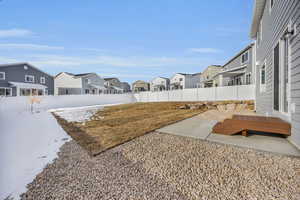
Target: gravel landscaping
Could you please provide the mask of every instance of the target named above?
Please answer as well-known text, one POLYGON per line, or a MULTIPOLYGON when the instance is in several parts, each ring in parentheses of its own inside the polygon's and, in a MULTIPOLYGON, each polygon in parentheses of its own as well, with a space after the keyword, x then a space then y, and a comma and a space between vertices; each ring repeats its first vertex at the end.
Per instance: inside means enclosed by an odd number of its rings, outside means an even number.
POLYGON ((63 145, 59 154, 59 158, 45 168, 28 187, 28 191, 22 195, 22 199, 154 199, 235 199, 240 200, 245 199, 269 199, 296 200, 300 199, 300 159, 295 157, 289 157, 225 145, 217 144, 195 139, 156 133, 151 133, 106 151, 95 157, 90 157, 87 152, 74 141, 70 141, 63 145))

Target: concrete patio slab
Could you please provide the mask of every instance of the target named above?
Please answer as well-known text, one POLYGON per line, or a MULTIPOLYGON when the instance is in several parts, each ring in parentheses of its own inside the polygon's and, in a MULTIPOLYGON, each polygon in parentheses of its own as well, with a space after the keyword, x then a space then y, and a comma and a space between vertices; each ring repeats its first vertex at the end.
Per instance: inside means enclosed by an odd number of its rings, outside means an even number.
POLYGON ((218 121, 216 120, 209 120, 201 119, 199 114, 198 116, 193 117, 179 122, 162 128, 157 130, 159 132, 171 134, 175 135, 191 137, 201 139, 206 139, 211 132, 213 127, 218 121))
POLYGON ((234 114, 256 115, 253 111, 231 112, 221 112, 217 110, 210 110, 194 117, 179 122, 162 128, 157 130, 158 132, 170 134, 195 138, 219 143, 226 144, 269 152, 280 154, 300 157, 300 150, 299 150, 285 138, 267 135, 251 134, 247 137, 240 135, 235 135, 231 136, 216 134, 212 133, 212 129, 214 125, 218 122, 230 117, 234 114))
POLYGON ((228 135, 213 134, 212 132, 206 139, 206 140, 225 144, 233 145, 241 147, 249 148, 258 150, 263 151, 275 153, 287 155, 300 157, 300 151, 290 143, 287 139, 279 137, 260 135, 255 135, 257 134, 250 135, 247 137, 240 135, 226 136, 228 135))

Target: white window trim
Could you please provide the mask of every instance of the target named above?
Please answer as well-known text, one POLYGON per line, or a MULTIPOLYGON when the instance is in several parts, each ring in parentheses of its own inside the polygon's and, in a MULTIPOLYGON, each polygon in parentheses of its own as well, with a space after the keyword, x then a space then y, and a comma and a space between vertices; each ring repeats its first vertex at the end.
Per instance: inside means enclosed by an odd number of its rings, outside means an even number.
POLYGON ((0 72, 0 74, 3 74, 3 78, 0 78, 0 80, 5 80, 6 79, 5 72, 0 72))
POLYGON ((250 55, 249 57, 250 53, 249 55, 249 50, 248 50, 242 54, 240 58, 241 60, 241 65, 243 65, 249 62, 250 58, 249 59, 250 55), (243 56, 246 54, 248 54, 248 56, 247 60, 243 62, 243 56))
POLYGON ((32 83, 36 82, 35 81, 35 77, 32 75, 25 75, 25 82, 32 83), (32 77, 33 81, 27 81, 27 77, 32 77))
POLYGON ((266 74, 267 70, 266 71, 267 67, 266 62, 265 60, 264 62, 260 67, 259 73, 259 77, 260 83, 259 81, 260 85, 259 83, 260 87, 260 93, 266 92, 266 74), (261 75, 262 71, 262 67, 265 66, 265 76, 264 74, 265 78, 264 76, 265 80, 265 82, 263 85, 262 82, 262 76, 261 75))
POLYGON ((40 82, 41 84, 45 84, 46 82, 46 78, 44 77, 40 77, 40 82))
POLYGON ((0 89, 6 89, 4 90, 9 89, 10 91, 10 95, 6 96, 6 93, 4 97, 11 97, 12 95, 12 88, 4 87, 0 87, 0 89))

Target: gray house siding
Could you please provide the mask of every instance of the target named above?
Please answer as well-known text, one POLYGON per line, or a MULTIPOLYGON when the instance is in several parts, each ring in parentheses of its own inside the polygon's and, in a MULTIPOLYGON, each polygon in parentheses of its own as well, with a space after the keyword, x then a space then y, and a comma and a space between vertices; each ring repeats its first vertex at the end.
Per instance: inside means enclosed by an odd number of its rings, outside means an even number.
POLYGON ((259 65, 256 68, 256 77, 257 81, 256 94, 256 109, 258 113, 280 117, 290 121, 292 125, 292 132, 291 141, 299 146, 300 146, 300 37, 299 33, 300 29, 300 0, 294 0, 274 1, 274 5, 271 13, 269 12, 270 6, 270 0, 267 0, 266 3, 262 19, 262 39, 259 45, 256 41, 256 59, 259 65), (290 51, 291 97, 291 105, 295 104, 295 112, 291 112, 291 118, 286 117, 278 113, 273 111, 273 96, 274 92, 273 79, 273 50, 276 45, 287 28, 291 19, 294 24, 292 25, 297 27, 296 35, 290 42, 290 51), (260 68, 265 61, 266 65, 266 88, 265 92, 260 92, 260 68))
MULTIPOLYGON (((236 77, 240 77, 242 81, 242 84, 246 84, 246 74, 251 73, 251 85, 254 81, 255 74, 253 74, 253 47, 251 47, 246 49, 242 52, 235 58, 231 61, 223 66, 223 70, 225 71, 232 70, 235 68, 239 68, 240 67, 245 66, 245 74, 239 75, 236 77), (242 64, 242 55, 248 51, 249 52, 248 57, 248 61, 242 64)), ((224 77, 223 80, 223 86, 224 86, 228 85, 228 81, 229 83, 232 79, 232 77, 224 77)))
MULTIPOLYGON (((32 84, 37 84, 44 85, 49 88, 48 89, 48 94, 53 95, 54 93, 54 81, 53 77, 26 64, 18 64, 14 65, 10 65, 4 66, 5 65, 0 66, 0 72, 5 72, 5 80, 0 80, 0 87, 11 87, 11 85, 7 82, 17 82, 26 83, 25 80, 25 75, 30 75, 34 76, 34 83, 32 84), (45 84, 40 84, 40 79, 41 77, 45 77, 45 84), (27 69, 25 70, 23 65, 27 65, 27 69)), ((16 91, 14 87, 12 91, 13 92, 13 96, 16 96, 16 91)))
POLYGON ((83 77, 82 78, 82 87, 83 93, 84 93, 86 89, 91 90, 94 88, 90 86, 92 85, 103 86, 104 86, 104 80, 100 78, 95 74, 90 74, 90 75, 83 77), (90 80, 90 84, 89 84, 85 81, 88 79, 90 80))

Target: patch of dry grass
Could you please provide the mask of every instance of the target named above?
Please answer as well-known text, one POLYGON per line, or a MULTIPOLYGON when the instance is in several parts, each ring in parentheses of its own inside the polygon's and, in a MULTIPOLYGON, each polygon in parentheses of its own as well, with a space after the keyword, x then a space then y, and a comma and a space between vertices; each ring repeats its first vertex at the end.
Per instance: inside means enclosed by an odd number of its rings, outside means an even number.
POLYGON ((91 120, 85 123, 70 123, 60 117, 55 115, 58 121, 68 134, 82 146, 92 155, 96 155, 110 148, 128 141, 162 127, 193 116, 203 112, 207 109, 206 108, 193 110, 179 109, 179 107, 185 105, 186 102, 161 102, 157 103, 141 103, 129 104, 107 107, 99 111, 93 116, 91 120))

